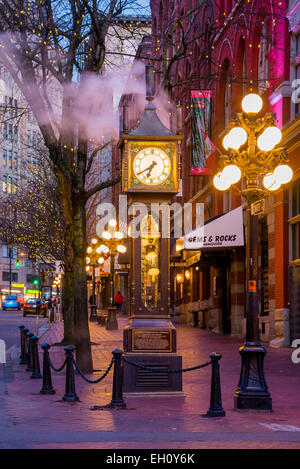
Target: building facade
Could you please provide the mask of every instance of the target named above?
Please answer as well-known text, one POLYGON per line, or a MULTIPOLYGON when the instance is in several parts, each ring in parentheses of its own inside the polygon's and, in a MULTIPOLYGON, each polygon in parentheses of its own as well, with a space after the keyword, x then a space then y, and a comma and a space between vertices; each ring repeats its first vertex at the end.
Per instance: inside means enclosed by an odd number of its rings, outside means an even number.
MULTIPOLYGON (((263 112, 275 112, 277 119, 277 125, 283 132, 283 144, 287 150, 294 177, 290 184, 265 197, 263 210, 259 213, 259 319, 261 340, 271 342, 273 346, 289 345, 299 332, 299 197, 299 120, 296 81, 298 76, 299 2, 219 1, 202 5, 193 0, 177 1, 151 0, 152 15, 153 61, 156 71, 156 87, 166 89, 168 99, 182 106, 184 139, 182 163, 182 184, 181 203, 204 203, 204 218, 207 223, 246 204, 234 188, 223 192, 217 191, 212 184, 212 175, 216 173, 219 156, 223 153, 222 140, 227 126, 235 112, 241 112, 241 98, 249 92, 260 93, 264 103, 263 112), (214 160, 207 175, 192 175, 193 155, 192 111, 191 90, 212 90, 212 110, 207 132, 214 145, 214 160)), ((173 256, 172 295, 174 314, 180 321, 242 338, 245 333, 245 248, 239 246, 224 250, 204 249, 198 252, 185 250, 178 242, 174 245, 173 256)))

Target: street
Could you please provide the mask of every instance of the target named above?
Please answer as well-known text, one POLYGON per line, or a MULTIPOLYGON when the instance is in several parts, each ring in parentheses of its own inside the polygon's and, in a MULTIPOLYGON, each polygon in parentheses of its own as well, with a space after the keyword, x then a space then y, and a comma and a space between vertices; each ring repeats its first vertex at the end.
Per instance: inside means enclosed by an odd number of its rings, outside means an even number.
POLYGON ((18 345, 20 341, 20 337, 19 330, 18 326, 23 324, 26 327, 32 332, 37 333, 38 329, 43 326, 47 324, 48 319, 42 317, 30 316, 23 317, 23 312, 15 310, 5 310, 7 311, 0 310, 0 339, 4 340, 6 345, 6 351, 14 345, 18 345))
MULTIPOLYGON (((26 448, 47 449, 153 449, 157 448, 184 449, 268 449, 273 448, 300 449, 300 431, 298 405, 300 382, 299 365, 292 363, 291 356, 292 348, 272 349, 266 346, 265 372, 273 403, 273 412, 238 412, 233 409, 233 397, 239 378, 241 362, 238 350, 241 344, 239 340, 188 326, 178 326, 178 353, 183 354, 183 367, 189 367, 206 362, 210 353, 218 350, 222 355, 220 367, 223 406, 227 416, 215 418, 202 418, 209 406, 211 374, 211 367, 184 373, 183 378, 184 397, 124 397, 127 406, 125 410, 96 408, 109 404, 112 394, 112 372, 99 384, 86 383, 76 372, 75 381, 79 402, 66 402, 62 400, 65 390, 65 371, 58 373, 52 372, 52 380, 56 393, 52 395, 40 395, 42 380, 30 379, 30 374, 19 363, 20 347, 12 348, 4 374, 0 373, 1 406, 0 447, 19 449, 26 448)), ((94 367, 95 371, 88 379, 95 380, 99 378, 111 361, 112 350, 123 347, 122 334, 128 318, 118 318, 119 329, 111 332, 94 322, 90 323, 94 367)), ((59 343, 63 336, 63 323, 56 322, 41 337, 41 342, 59 343)), ((50 348, 50 356, 57 368, 64 362, 64 347, 54 346, 50 348)), ((12 323, 10 335, 18 340, 18 314, 15 314, 16 331, 14 335, 12 323)))

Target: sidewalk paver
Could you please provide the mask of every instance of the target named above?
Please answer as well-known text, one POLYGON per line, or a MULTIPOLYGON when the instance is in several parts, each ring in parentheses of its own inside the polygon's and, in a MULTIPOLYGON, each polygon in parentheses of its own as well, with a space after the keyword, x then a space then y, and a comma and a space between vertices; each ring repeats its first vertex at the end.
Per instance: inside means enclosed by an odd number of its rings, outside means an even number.
MULTIPOLYGON (((41 380, 32 380, 29 373, 15 359, 13 365, 14 379, 6 383, 6 392, 2 408, 9 420, 1 430, 2 444, 17 448, 174 448, 300 448, 300 414, 298 402, 300 387, 300 365, 293 364, 291 360, 292 349, 271 349, 266 346, 265 370, 267 382, 273 399, 273 412, 238 412, 233 409, 233 395, 238 383, 241 363, 238 351, 243 342, 235 338, 188 326, 177 326, 178 351, 183 357, 183 369, 207 362, 211 352, 222 352, 221 372, 222 398, 226 416, 218 418, 201 418, 209 408, 211 367, 183 373, 183 389, 185 397, 126 398, 127 409, 91 410, 95 406, 103 406, 111 402, 112 372, 99 384, 88 384, 76 374, 76 390, 81 402, 73 403, 61 401, 65 391, 65 374, 52 372, 52 379, 56 394, 49 396, 40 395, 41 380)), ((95 381, 109 365, 114 348, 122 348, 123 329, 127 323, 127 319, 122 317, 118 319, 119 327, 118 331, 108 331, 97 323, 90 323, 94 373, 87 377, 95 381)), ((63 337, 63 323, 55 323, 40 339, 40 343, 59 343, 63 337)), ((64 359, 63 347, 55 346, 50 349, 50 356, 56 367, 60 366, 64 359)))

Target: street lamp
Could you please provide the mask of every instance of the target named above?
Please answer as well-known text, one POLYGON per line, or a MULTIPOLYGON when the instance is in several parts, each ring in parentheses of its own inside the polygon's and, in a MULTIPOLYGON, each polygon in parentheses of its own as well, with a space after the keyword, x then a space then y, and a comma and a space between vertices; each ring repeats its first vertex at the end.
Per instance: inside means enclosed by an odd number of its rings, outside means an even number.
POLYGON ((105 260, 102 253, 101 245, 98 246, 99 241, 98 238, 91 238, 91 245, 87 246, 86 265, 86 271, 88 274, 91 267, 92 269, 92 296, 93 300, 91 306, 90 321, 96 320, 97 316, 96 309, 97 309, 96 302, 96 278, 95 271, 96 267, 102 266, 105 260))
POLYGON ((111 256, 110 257, 110 306, 108 309, 108 316, 107 320, 106 329, 112 330, 114 329, 118 329, 116 314, 116 309, 114 305, 114 275, 115 256, 119 253, 126 253, 126 247, 123 243, 124 235, 122 232, 117 230, 117 222, 115 219, 111 219, 108 223, 108 228, 102 233, 103 243, 106 249, 108 249, 107 255, 111 256))
POLYGON ((293 174, 292 170, 286 163, 287 159, 285 149, 276 147, 282 138, 280 129, 275 126, 276 116, 272 113, 268 113, 263 117, 255 117, 264 105, 259 95, 252 93, 244 97, 241 105, 244 112, 236 114, 233 121, 227 126, 229 131, 222 141, 227 154, 220 157, 221 169, 214 177, 213 184, 218 190, 225 191, 233 184, 237 183, 242 176, 245 180, 245 188, 240 192, 247 202, 247 243, 246 250, 247 272, 246 342, 239 350, 242 358, 242 365, 240 378, 237 391, 235 393, 235 409, 272 410, 272 400, 265 381, 263 362, 265 354, 265 350, 259 342, 258 301, 257 282, 258 278, 257 260, 258 226, 257 215, 251 214, 251 204, 259 200, 269 193, 280 188, 281 184, 287 184, 292 178, 293 174))
MULTIPOLYGON (((114 266, 116 253, 126 253, 126 246, 123 244, 124 236, 122 232, 117 230, 117 222, 115 219, 111 219, 108 223, 108 228, 102 233, 101 238, 94 238, 91 240, 91 244, 87 249, 87 255, 86 259, 87 269, 88 270, 90 265, 93 269, 93 303, 95 303, 95 267, 103 264, 106 258, 110 257, 110 305, 108 309, 108 315, 106 327, 108 329, 118 329, 118 326, 116 316, 116 309, 114 305, 114 266)), ((91 311, 91 317, 96 315, 96 311, 91 311)))

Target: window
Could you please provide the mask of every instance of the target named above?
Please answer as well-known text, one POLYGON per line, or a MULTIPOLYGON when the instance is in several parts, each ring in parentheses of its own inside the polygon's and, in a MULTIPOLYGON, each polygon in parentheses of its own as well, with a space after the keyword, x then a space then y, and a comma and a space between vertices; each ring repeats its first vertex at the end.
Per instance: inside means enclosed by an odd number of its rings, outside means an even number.
POLYGON ((34 274, 26 274, 26 283, 30 283, 33 284, 34 280, 37 280, 39 275, 38 273, 34 274))
POLYGON ((27 145, 31 145, 31 134, 29 130, 27 132, 27 145))
POLYGON ((12 179, 9 175, 7 178, 7 192, 10 193, 12 192, 12 179))
POLYGON ((14 105, 15 117, 19 116, 18 115, 18 103, 17 99, 14 99, 14 105))
POLYGON ((13 125, 11 124, 9 124, 8 129, 8 137, 11 141, 13 137, 13 125))
POLYGON ((12 169, 12 152, 10 149, 8 152, 8 168, 12 169))
POLYGON ((7 139, 7 124, 3 124, 3 139, 7 139))
POLYGON ((290 221, 291 226, 292 240, 292 260, 300 259, 300 178, 299 178, 293 182, 292 189, 292 217, 290 221))
MULTIPOLYGON (((2 245, 2 257, 7 258, 9 258, 9 247, 6 245, 2 245)), ((11 248, 11 257, 13 258, 17 258, 17 248, 11 248)))
POLYGON ((7 150, 3 149, 2 153, 3 167, 6 167, 7 165, 7 150))
POLYGON ((211 282, 210 275, 210 267, 208 266, 204 266, 202 270, 202 299, 208 299, 211 295, 211 287, 210 280, 211 282))
POLYGON ((18 180, 15 178, 14 177, 13 184, 13 193, 16 194, 18 190, 18 180))
POLYGON ((264 22, 261 32, 261 37, 259 45, 258 62, 258 92, 260 93, 264 92, 267 86, 269 79, 269 61, 268 57, 269 49, 269 38, 268 23, 264 22))
POLYGON ((231 82, 231 74, 229 68, 226 72, 225 87, 224 110, 225 114, 225 125, 226 127, 229 123, 231 119, 231 97, 232 93, 231 82))
POLYGON ((5 175, 3 175, 3 192, 7 192, 7 176, 5 175))
POLYGON ((18 126, 14 126, 14 141, 16 141, 17 143, 18 139, 18 126))
MULTIPOLYGON (((2 274, 2 280, 5 281, 9 282, 10 280, 10 272, 3 271, 2 274)), ((11 281, 13 282, 17 282, 18 280, 18 273, 16 273, 12 272, 11 275, 11 281)))
POLYGON ((9 97, 9 101, 8 105, 9 109, 9 113, 10 117, 13 117, 13 98, 11 97, 9 97))
POLYGON ((30 170, 31 164, 31 159, 30 155, 27 155, 26 169, 29 170, 30 170))
POLYGON ((14 155, 13 166, 16 171, 18 168, 18 156, 16 152, 14 152, 14 155))

